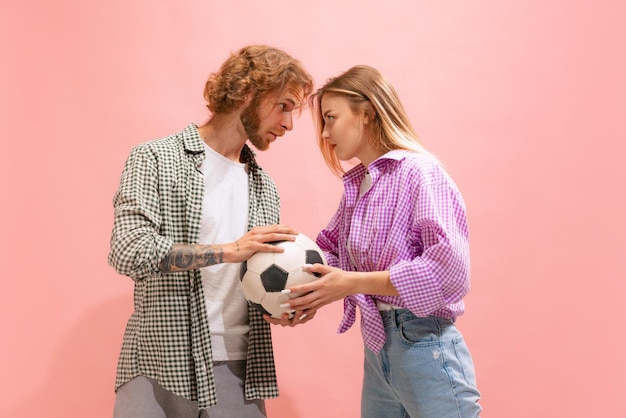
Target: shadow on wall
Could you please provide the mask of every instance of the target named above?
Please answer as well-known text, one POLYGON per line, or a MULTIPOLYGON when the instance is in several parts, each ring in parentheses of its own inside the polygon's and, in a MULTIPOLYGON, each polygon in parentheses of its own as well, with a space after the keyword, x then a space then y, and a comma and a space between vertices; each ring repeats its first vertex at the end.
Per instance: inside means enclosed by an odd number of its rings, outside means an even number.
POLYGON ((87 312, 76 326, 70 329, 56 353, 52 358, 48 375, 43 384, 30 398, 9 410, 0 412, 0 417, 25 418, 45 416, 55 418, 81 417, 86 416, 94 418, 105 417, 112 418, 114 394, 115 373, 118 353, 127 319, 132 309, 132 297, 125 297, 108 301, 87 312))

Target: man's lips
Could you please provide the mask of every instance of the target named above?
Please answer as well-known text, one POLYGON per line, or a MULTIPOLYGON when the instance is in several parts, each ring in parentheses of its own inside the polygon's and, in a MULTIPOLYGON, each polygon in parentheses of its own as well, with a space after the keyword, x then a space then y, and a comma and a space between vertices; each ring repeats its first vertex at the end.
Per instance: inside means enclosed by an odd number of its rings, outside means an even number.
POLYGON ((274 140, 284 135, 284 132, 276 133, 272 131, 268 132, 272 135, 274 140))

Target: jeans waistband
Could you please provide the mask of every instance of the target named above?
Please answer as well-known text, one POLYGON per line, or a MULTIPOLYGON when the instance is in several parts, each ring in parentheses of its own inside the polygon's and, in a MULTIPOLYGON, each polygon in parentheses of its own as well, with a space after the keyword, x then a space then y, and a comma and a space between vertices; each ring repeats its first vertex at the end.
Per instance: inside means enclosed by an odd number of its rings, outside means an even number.
POLYGON ((454 324, 453 320, 435 316, 419 317, 412 313, 410 310, 402 308, 403 309, 396 309, 380 312, 382 317, 383 325, 385 328, 398 326, 401 323, 409 320, 418 319, 426 324, 430 323, 434 326, 441 327, 439 326, 454 324))
POLYGON ((378 310, 382 312, 394 309, 400 309, 403 307, 384 302, 376 298, 375 302, 378 310))

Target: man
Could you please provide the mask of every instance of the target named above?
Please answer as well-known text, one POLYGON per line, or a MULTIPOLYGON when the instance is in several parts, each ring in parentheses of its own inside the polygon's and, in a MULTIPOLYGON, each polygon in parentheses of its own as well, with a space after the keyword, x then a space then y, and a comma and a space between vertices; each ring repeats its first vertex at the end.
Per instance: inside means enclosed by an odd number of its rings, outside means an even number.
MULTIPOLYGON (((135 282, 134 311, 128 322, 118 363, 114 414, 115 418, 170 417, 266 417, 264 399, 278 396, 269 324, 258 311, 247 304, 239 287, 240 264, 259 251, 277 252, 282 250, 269 243, 279 240, 294 240, 297 231, 279 223, 279 197, 272 179, 256 163, 254 154, 246 144, 248 140, 259 150, 267 150, 272 142, 292 129, 294 114, 312 91, 312 79, 301 63, 283 51, 265 45, 250 45, 231 55, 207 81, 204 94, 211 115, 203 126, 189 125, 182 132, 134 147, 127 161, 114 200, 115 213, 109 262, 119 273, 131 277, 135 282)), ((293 320, 281 322, 292 326, 310 320, 312 315, 302 317, 296 313, 293 320)))

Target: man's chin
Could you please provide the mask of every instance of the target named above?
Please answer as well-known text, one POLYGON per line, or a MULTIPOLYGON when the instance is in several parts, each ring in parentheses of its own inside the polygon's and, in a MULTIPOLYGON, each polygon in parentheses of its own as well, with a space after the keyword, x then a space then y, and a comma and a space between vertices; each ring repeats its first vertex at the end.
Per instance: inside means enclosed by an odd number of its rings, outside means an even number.
POLYGON ((252 144, 254 148, 260 151, 264 151, 268 150, 270 146, 270 142, 266 141, 254 141, 250 140, 249 142, 252 144))

